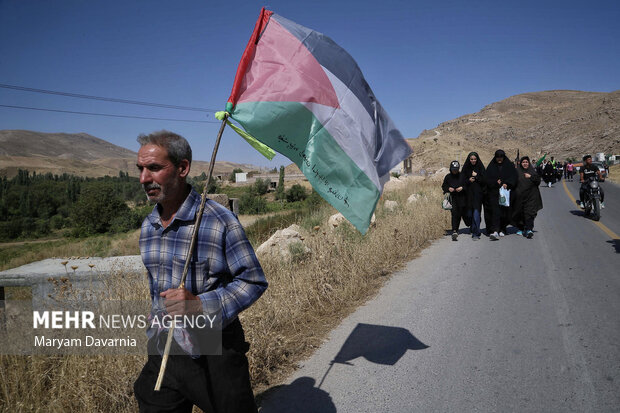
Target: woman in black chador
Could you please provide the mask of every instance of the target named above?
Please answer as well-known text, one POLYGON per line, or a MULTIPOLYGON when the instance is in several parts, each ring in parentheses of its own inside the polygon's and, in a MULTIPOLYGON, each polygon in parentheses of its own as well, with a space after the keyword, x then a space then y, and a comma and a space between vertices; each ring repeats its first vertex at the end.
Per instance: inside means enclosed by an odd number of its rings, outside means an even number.
POLYGON ((451 208, 452 222, 452 240, 457 241, 459 227, 461 219, 464 218, 466 210, 466 198, 464 190, 464 182, 462 173, 459 171, 460 167, 459 161, 451 161, 450 168, 450 172, 445 177, 442 186, 443 193, 449 193, 451 196, 452 210, 451 208))
POLYGON ((550 187, 555 183, 556 172, 554 167, 552 163, 551 162, 547 162, 543 167, 543 178, 546 184, 550 187))
POLYGON ((511 190, 515 188, 517 184, 517 175, 516 170, 512 162, 507 160, 504 150, 497 150, 494 157, 488 165, 485 176, 487 185, 487 189, 486 193, 487 201, 485 205, 489 207, 490 218, 490 222, 486 222, 487 228, 491 240, 497 240, 506 234, 506 228, 511 220, 511 207, 500 206, 499 201, 500 196, 499 191, 500 187, 511 190))
POLYGON ((466 196, 466 218, 472 222, 470 227, 473 240, 480 240, 480 226, 482 206, 485 186, 485 169, 477 153, 472 151, 467 157, 462 169, 461 173, 464 179, 466 196))
POLYGON ((515 191, 513 211, 513 221, 519 230, 517 234, 523 235, 529 238, 533 237, 534 220, 539 210, 543 208, 539 187, 541 179, 535 170, 531 165, 529 157, 521 157, 519 166, 517 167, 518 183, 515 191))

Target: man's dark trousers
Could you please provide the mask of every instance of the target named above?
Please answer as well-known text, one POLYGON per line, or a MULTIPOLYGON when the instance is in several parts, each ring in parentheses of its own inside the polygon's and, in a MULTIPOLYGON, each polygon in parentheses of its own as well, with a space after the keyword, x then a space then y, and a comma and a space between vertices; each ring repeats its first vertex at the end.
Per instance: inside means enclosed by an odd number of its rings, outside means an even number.
MULTIPOLYGON (((234 413, 257 412, 250 383, 246 353, 248 349, 240 322, 236 319, 222 331, 222 355, 207 355, 194 359, 186 355, 170 355, 161 390, 156 392, 154 388, 160 368, 162 356, 156 355, 148 355, 148 360, 134 385, 134 393, 140 408, 140 412, 191 412, 194 404, 207 413, 220 413, 227 412, 234 413)), ((151 342, 149 354, 154 353, 151 342)), ((177 345, 173 340, 173 347, 177 345)), ((178 354, 179 348, 174 352, 178 354)))

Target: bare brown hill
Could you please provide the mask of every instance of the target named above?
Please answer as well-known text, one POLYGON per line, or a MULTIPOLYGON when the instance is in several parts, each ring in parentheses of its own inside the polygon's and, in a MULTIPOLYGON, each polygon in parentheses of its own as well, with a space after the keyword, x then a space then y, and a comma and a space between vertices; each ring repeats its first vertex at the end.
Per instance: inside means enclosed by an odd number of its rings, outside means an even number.
MULTIPOLYGON (((31 172, 60 174, 67 173, 80 176, 97 177, 108 175, 117 176, 120 171, 126 171, 133 176, 137 176, 136 161, 136 152, 113 144, 104 140, 85 133, 72 134, 64 133, 49 133, 21 130, 0 130, 0 176, 13 177, 19 169, 25 169, 31 172)), ((235 168, 240 168, 245 171, 258 170, 257 166, 224 161, 216 161, 215 174, 229 174, 235 168)), ((208 162, 196 161, 192 165, 192 176, 199 175, 203 172, 208 172, 208 162)))
POLYGON ((442 123, 433 129, 423 131, 418 138, 408 140, 414 151, 412 168, 414 172, 421 169, 432 170, 447 166, 451 160, 456 159, 462 162, 470 151, 478 151, 484 163, 488 163, 496 149, 503 148, 511 159, 515 159, 518 149, 521 156, 538 157, 545 153, 562 160, 568 157, 580 158, 585 153, 620 154, 620 90, 608 93, 558 90, 520 94, 486 106, 479 112, 467 115, 442 123))

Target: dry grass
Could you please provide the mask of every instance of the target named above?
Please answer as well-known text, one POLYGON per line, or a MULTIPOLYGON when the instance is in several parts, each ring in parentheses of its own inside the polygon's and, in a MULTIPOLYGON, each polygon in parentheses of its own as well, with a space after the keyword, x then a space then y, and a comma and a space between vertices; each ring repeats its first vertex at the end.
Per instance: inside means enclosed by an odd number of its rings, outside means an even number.
MULTIPOLYGON (((133 412, 139 410, 133 395, 133 384, 146 360, 146 356, 115 356, 109 355, 87 356, 72 355, 68 356, 28 356, 0 355, 0 412, 133 412)), ((97 297, 102 300, 109 299, 146 302, 150 300, 146 275, 126 274, 120 270, 101 278, 105 286, 97 291, 97 297)), ((57 290, 56 298, 63 296, 71 301, 71 295, 57 290)))
MULTIPOLYGON (((332 210, 327 208, 317 211, 302 222, 302 227, 311 228, 323 222, 319 231, 312 230, 304 239, 312 254, 294 253, 292 262, 283 262, 272 259, 261 260, 270 285, 265 295, 241 316, 248 339, 252 346, 248 356, 255 389, 259 392, 277 383, 296 367, 297 363, 317 348, 330 330, 345 316, 366 300, 376 294, 390 274, 410 260, 430 241, 441 236, 448 225, 449 215, 439 207, 442 197, 438 184, 416 183, 386 194, 378 205, 376 226, 364 237, 347 224, 330 231, 325 222, 332 210), (392 213, 381 207, 386 199, 399 201, 399 207, 392 213), (407 206, 406 199, 412 192, 422 195, 416 203, 407 206)), ((37 411, 65 412, 80 411, 132 412, 138 410, 131 391, 134 382, 146 358, 134 356, 66 357, 0 356, 0 410, 8 412, 37 411)), ((147 291, 145 280, 129 280, 117 277, 111 288, 115 291, 147 291)))
POLYGON ((4 412, 85 412, 104 411, 109 412, 138 411, 133 396, 133 381, 143 366, 146 358, 135 356, 97 356, 93 357, 77 356, 8 356, 1 355, 0 360, 0 380, 2 381, 0 406, 4 412))

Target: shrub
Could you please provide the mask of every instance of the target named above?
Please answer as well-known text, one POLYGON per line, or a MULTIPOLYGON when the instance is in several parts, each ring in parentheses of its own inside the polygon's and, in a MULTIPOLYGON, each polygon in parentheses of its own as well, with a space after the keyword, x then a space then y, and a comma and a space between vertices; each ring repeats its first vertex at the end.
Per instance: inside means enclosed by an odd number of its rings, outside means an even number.
POLYGON ((286 198, 287 202, 291 202, 302 201, 308 196, 304 187, 298 184, 294 184, 287 192, 286 190, 286 198))
POLYGON ((239 213, 244 214, 261 214, 266 212, 267 208, 267 202, 262 198, 251 191, 249 191, 241 196, 239 203, 239 213))
POLYGON ((252 186, 252 190, 258 195, 263 195, 267 193, 269 188, 269 181, 258 178, 252 186))
POLYGON ((219 193, 220 188, 220 184, 218 180, 213 178, 211 178, 207 187, 207 192, 208 194, 212 194, 219 193))
POLYGON ((32 237, 36 231, 36 226, 35 219, 30 217, 24 217, 26 218, 22 218, 21 222, 22 228, 22 234, 26 236, 27 237, 32 237))
POLYGON ((46 219, 36 219, 35 222, 35 230, 37 235, 46 235, 50 233, 50 224, 48 220, 46 219))
POLYGON ((313 188, 310 194, 304 201, 305 206, 312 209, 316 209, 322 206, 327 204, 327 200, 326 202, 313 188))
POLYGON ((0 239, 5 240, 15 239, 20 236, 22 232, 22 228, 21 219, 13 219, 13 220, 2 222, 0 222, 0 239))
POLYGON ((50 220, 50 226, 54 229, 61 229, 64 225, 64 219, 62 215, 61 214, 57 214, 57 215, 52 216, 50 220))

